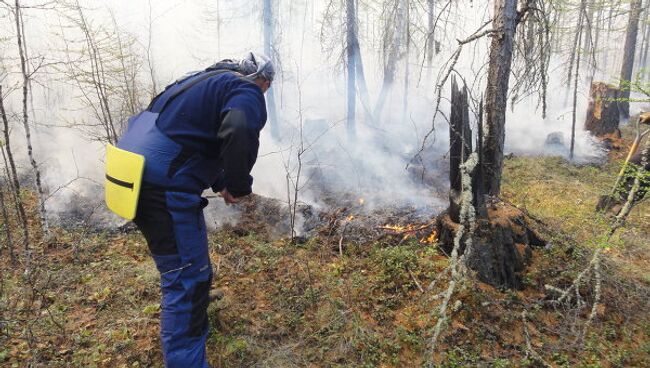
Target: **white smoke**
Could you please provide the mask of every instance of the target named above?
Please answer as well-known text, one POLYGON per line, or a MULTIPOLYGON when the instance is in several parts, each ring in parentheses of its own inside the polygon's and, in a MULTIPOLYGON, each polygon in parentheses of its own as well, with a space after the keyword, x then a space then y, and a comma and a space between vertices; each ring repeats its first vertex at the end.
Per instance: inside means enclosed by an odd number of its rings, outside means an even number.
MULTIPOLYGON (((441 53, 435 56, 433 70, 426 69, 421 51, 412 48, 409 57, 399 62, 397 78, 378 124, 366 121, 361 103, 357 103, 356 140, 348 138, 345 124, 345 74, 338 57, 343 49, 331 53, 324 51, 321 44, 323 31, 330 39, 339 40, 340 30, 325 29, 322 18, 325 3, 278 4, 276 49, 281 59, 280 72, 274 85, 280 126, 280 140, 272 139, 269 127, 262 132, 260 156, 253 172, 255 179, 254 192, 287 201, 287 175, 295 180, 302 125, 302 140, 307 148, 303 157, 299 200, 321 206, 326 197, 347 195, 365 199, 368 209, 398 205, 409 205, 433 214, 445 205, 448 125, 439 113, 433 138, 428 141, 424 164, 427 171, 423 183, 420 171, 405 168, 420 147, 423 137, 431 127, 435 100, 435 78, 457 45, 456 40, 467 37, 490 17, 491 7, 461 0, 451 11, 448 24, 441 19, 436 39, 441 43, 441 53), (405 62, 410 65, 410 84, 405 96, 403 82, 405 62), (405 114, 403 107, 404 99, 409 103, 405 114)), ((261 10, 245 1, 214 2, 158 0, 154 2, 117 0, 99 3, 88 0, 82 2, 94 24, 111 24, 109 13, 113 13, 120 31, 133 34, 138 43, 134 47, 144 54, 151 30, 151 51, 159 88, 191 70, 201 69, 219 59, 240 56, 249 49, 262 49, 261 10)), ((74 85, 56 75, 42 73, 35 77, 48 86, 33 85, 34 120, 38 123, 35 151, 50 191, 58 188, 76 177, 82 177, 47 201, 48 210, 63 214, 80 197, 96 203, 102 199, 101 184, 103 180, 103 146, 70 129, 50 127, 71 122, 92 122, 91 111, 80 109, 79 94, 74 85)), ((516 104, 507 116, 506 151, 521 155, 568 155, 571 126, 570 99, 565 98, 561 73, 551 74, 548 118, 541 118, 536 95, 516 104), (551 149, 545 143, 550 133, 561 132, 564 144, 551 149)), ((62 20, 52 12, 31 12, 26 8, 26 30, 32 57, 41 56, 48 60, 59 56, 63 47, 59 36, 62 20)), ((478 97, 484 89, 488 42, 486 38, 465 48, 455 70, 469 82, 472 95, 478 97)), ((576 128, 576 160, 581 162, 598 160, 602 153, 582 128, 587 103, 588 81, 581 81, 576 128)), ((362 40, 362 55, 372 104, 381 89, 383 60, 378 46, 362 40)), ((4 64, 10 72, 15 70, 15 46, 7 41, 0 44, 4 64)), ((370 15, 360 18, 360 29, 366 33, 379 32, 375 12, 364 8, 370 15)), ((239 213, 233 209, 217 208, 224 215, 208 221, 217 225, 238 220, 239 213)), ((449 86, 444 86, 441 110, 448 111, 449 86)), ((18 112, 18 97, 15 92, 8 99, 8 108, 18 112)), ((0 30, 14 34, 6 16, 0 23, 0 30)), ((149 72, 144 64, 139 74, 143 84, 148 84, 149 72)), ((22 146, 21 129, 14 129, 16 147, 22 146)), ((560 56, 554 60, 553 70, 558 70, 562 61, 560 56)), ((600 71, 603 78, 615 73, 600 71)), ((6 79, 16 81, 14 73, 6 79)), ((24 157, 23 151, 16 149, 18 155, 24 157)), ((331 41, 340 47, 342 41, 331 41)))

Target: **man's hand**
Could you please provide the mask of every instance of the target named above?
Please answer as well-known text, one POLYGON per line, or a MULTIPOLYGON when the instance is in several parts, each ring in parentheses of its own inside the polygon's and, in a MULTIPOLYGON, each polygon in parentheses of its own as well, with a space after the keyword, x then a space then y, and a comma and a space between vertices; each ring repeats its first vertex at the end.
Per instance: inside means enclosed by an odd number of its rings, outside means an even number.
POLYGON ((234 204, 238 203, 240 201, 230 194, 226 188, 224 188, 220 193, 221 197, 225 200, 224 201, 227 205, 234 204))

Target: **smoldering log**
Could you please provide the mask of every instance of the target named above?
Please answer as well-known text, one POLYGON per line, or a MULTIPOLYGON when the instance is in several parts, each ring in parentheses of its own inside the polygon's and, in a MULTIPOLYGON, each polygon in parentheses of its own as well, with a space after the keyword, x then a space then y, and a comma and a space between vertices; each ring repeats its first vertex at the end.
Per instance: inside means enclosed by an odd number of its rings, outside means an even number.
POLYGON ((619 92, 617 87, 601 82, 593 82, 590 89, 589 102, 585 124, 585 129, 597 137, 601 137, 612 134, 619 138, 621 135, 619 128, 619 122, 620 114, 617 99, 619 92))

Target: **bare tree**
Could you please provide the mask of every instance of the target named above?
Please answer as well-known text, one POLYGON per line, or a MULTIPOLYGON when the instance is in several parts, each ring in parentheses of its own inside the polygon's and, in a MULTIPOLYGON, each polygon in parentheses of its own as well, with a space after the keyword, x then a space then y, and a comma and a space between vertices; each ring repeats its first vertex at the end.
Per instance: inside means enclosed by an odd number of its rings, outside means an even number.
POLYGON ((397 64, 403 55, 403 48, 407 34, 407 16, 408 0, 397 0, 395 3, 394 16, 395 18, 394 23, 390 21, 386 23, 386 27, 392 30, 392 34, 388 30, 384 33, 386 38, 384 50, 385 58, 382 86, 373 111, 373 115, 379 119, 385 104, 387 96, 391 89, 395 79, 397 68, 397 64), (386 37, 391 34, 393 37, 386 37))
POLYGON ((49 236, 49 225, 45 205, 45 192, 41 180, 41 173, 35 158, 32 141, 28 103, 28 95, 30 94, 31 82, 33 75, 38 68, 32 71, 27 70, 29 61, 27 57, 26 40, 24 32, 25 26, 22 13, 22 7, 19 0, 15 0, 15 4, 11 11, 14 17, 16 32, 16 39, 19 56, 22 83, 21 87, 22 93, 22 102, 21 106, 22 114, 22 122, 24 130, 27 147, 27 151, 31 167, 33 172, 35 183, 39 198, 39 214, 41 225, 44 235, 49 236))
POLYGON ((347 129, 349 138, 354 140, 355 134, 356 98, 356 68, 358 44, 356 10, 356 0, 346 0, 346 28, 347 82, 347 129))
POLYGON ((75 87, 79 94, 78 100, 91 112, 92 121, 73 122, 68 125, 79 129, 93 140, 114 144, 125 127, 126 120, 142 108, 142 89, 139 77, 142 61, 133 48, 135 41, 135 37, 120 30, 114 17, 111 17, 112 22, 106 25, 93 23, 87 15, 87 11, 77 1, 65 5, 63 15, 68 24, 61 24, 61 37, 64 47, 62 58, 65 62, 58 68, 64 77, 63 81, 75 87), (75 39, 71 34, 79 34, 80 39, 75 39))
MULTIPOLYGON (((267 55, 278 64, 277 61, 278 56, 273 45, 275 41, 275 30, 274 5, 272 0, 263 0, 263 16, 264 33, 263 31, 264 39, 264 48, 266 55, 267 55)), ((279 130, 278 123, 274 89, 269 89, 266 94, 266 98, 270 125, 272 135, 277 138, 279 134, 279 130)))
POLYGON ((9 129, 9 123, 4 105, 4 98, 2 86, 0 84, 0 117, 3 123, 4 143, 2 146, 2 153, 6 171, 6 176, 9 183, 10 192, 14 200, 18 222, 22 225, 23 237, 22 244, 26 254, 29 248, 29 231, 26 212, 20 195, 21 189, 20 183, 18 179, 18 175, 16 165, 11 147, 11 137, 9 129))

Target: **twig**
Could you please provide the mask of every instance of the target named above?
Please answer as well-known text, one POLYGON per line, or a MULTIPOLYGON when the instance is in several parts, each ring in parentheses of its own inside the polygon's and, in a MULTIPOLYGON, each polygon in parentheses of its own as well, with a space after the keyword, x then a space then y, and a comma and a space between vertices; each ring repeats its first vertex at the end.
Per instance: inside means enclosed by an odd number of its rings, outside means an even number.
POLYGON ((415 276, 412 272, 407 266, 406 269, 412 279, 421 293, 425 293, 424 289, 422 287, 415 276))
POLYGON ((553 367, 545 361, 533 348, 530 341, 530 337, 529 332, 527 327, 527 323, 526 310, 524 310, 521 315, 526 343, 526 359, 531 354, 533 358, 546 367, 553 367))

